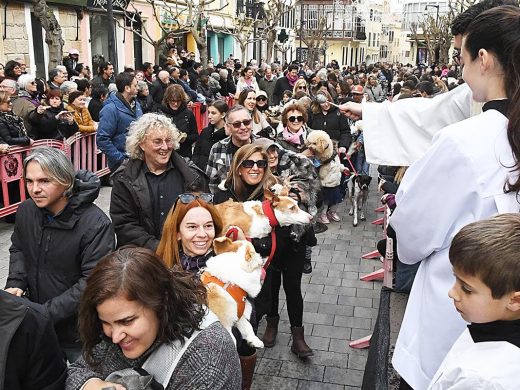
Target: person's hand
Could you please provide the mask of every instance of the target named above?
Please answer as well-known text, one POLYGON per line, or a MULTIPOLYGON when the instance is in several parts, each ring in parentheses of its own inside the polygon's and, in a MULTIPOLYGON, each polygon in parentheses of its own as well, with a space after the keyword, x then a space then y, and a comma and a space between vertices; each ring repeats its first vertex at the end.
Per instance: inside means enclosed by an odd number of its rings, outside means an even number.
POLYGON ((9 293, 18 297, 21 297, 23 294, 23 290, 22 290, 19 288, 8 288, 4 290, 9 293))
POLYGON ((194 103, 192 102, 194 101, 189 101, 187 104, 187 108, 191 108, 190 109, 192 108, 194 103))
POLYGON ((36 109, 37 113, 41 115, 42 114, 44 113, 46 109, 45 106, 41 105, 39 105, 36 109))
POLYGON ((378 191, 380 192, 384 192, 382 188, 382 187, 384 184, 385 182, 386 184, 386 180, 382 178, 381 177, 378 185, 378 191))
POLYGON ((354 120, 358 120, 362 118, 362 105, 359 103, 352 102, 348 102, 339 106, 340 111, 348 117, 354 120))
POLYGON ((8 153, 9 151, 9 145, 7 144, 2 143, 1 145, 0 143, 0 153, 8 153))
POLYGON ((84 384, 83 390, 101 390, 107 388, 113 388, 116 390, 126 390, 126 388, 122 385, 110 382, 107 382, 102 380, 98 378, 93 378, 89 380, 88 380, 85 385, 84 384))
POLYGON ((347 150, 345 147, 339 147, 338 149, 338 153, 341 154, 345 154, 347 150))
POLYGON ((188 135, 184 132, 180 132, 179 135, 179 142, 182 143, 186 140, 187 136, 188 135))

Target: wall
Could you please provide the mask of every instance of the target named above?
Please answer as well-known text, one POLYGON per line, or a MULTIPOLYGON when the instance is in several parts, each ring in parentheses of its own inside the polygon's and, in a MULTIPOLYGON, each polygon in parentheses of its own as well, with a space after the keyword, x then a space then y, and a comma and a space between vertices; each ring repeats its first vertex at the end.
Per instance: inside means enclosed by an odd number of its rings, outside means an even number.
MULTIPOLYGON (((7 36, 5 40, 2 40, 2 45, 0 45, 0 59, 3 64, 21 55, 25 56, 27 66, 30 66, 29 52, 28 31, 31 27, 26 25, 26 18, 23 4, 9 3, 7 6, 6 25, 7 23, 7 36)), ((5 2, 1 9, 2 35, 3 33, 5 2)))

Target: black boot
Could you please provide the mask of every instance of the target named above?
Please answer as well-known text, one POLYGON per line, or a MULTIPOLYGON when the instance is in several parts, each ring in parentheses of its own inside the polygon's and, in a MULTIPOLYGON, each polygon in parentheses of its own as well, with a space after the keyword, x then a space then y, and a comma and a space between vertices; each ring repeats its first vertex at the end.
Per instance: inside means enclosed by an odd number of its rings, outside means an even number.
POLYGON ((242 390, 249 390, 251 387, 253 379, 256 364, 257 356, 256 350, 253 355, 247 356, 239 356, 240 360, 242 375, 242 390))
POLYGON ((264 333, 262 341, 263 341, 265 347, 269 348, 273 347, 276 343, 276 339, 278 331, 279 315, 271 317, 266 317, 267 325, 266 329, 264 333))
POLYGON ((304 259, 302 272, 305 274, 310 274, 312 271, 312 265, 311 261, 312 253, 312 247, 308 246, 306 248, 305 258, 304 259))
POLYGON ((304 337, 304 326, 300 327, 291 327, 292 339, 291 351, 296 354, 300 358, 305 358, 311 356, 313 356, 313 352, 311 348, 306 344, 304 337))

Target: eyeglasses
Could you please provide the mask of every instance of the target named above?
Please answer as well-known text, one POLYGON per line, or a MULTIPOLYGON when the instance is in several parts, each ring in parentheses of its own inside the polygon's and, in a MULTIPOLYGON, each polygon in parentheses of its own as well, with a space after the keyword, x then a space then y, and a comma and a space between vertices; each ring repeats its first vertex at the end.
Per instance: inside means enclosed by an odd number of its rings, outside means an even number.
POLYGON ((192 193, 183 193, 178 196, 178 200, 182 203, 184 204, 188 204, 197 199, 200 199, 207 203, 213 204, 214 195, 210 193, 198 193, 200 194, 192 193))
POLYGON ((29 84, 34 85, 38 84, 35 82, 37 81, 32 81, 30 82, 29 83, 29 84))
POLYGON ((250 125, 252 121, 251 119, 245 119, 247 120, 233 122, 228 124, 233 125, 233 128, 237 129, 241 128, 242 124, 246 127, 250 126, 250 125))
POLYGON ((251 160, 247 159, 249 160, 245 160, 239 165, 244 168, 253 168, 253 167, 256 163, 257 168, 262 169, 266 168, 268 165, 268 161, 266 160, 251 160))
POLYGON ((292 116, 288 117, 288 121, 292 122, 290 123, 298 122, 302 122, 304 121, 304 117, 300 115, 301 116, 292 116))
POLYGON ((172 147, 174 142, 172 141, 174 140, 167 138, 169 139, 153 139, 152 142, 153 146, 157 148, 160 148, 163 144, 164 142, 167 146, 168 147, 172 147))
POLYGON ((456 65, 460 65, 461 55, 461 50, 457 48, 454 48, 453 55, 452 54, 452 59, 456 65))
POLYGON ((256 98, 256 101, 267 101, 267 98, 263 96, 260 96, 256 98))

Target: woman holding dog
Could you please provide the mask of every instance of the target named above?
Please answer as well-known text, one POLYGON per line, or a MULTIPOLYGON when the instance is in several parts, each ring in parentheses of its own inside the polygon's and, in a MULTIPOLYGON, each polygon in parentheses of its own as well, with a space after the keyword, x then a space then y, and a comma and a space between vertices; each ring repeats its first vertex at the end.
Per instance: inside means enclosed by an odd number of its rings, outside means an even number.
POLYGON ((66 389, 99 390, 113 386, 118 390, 129 387, 133 383, 147 383, 149 388, 180 389, 240 389, 240 368, 232 338, 215 316, 206 309, 206 288, 188 273, 170 269, 150 250, 144 248, 124 247, 104 257, 91 272, 80 303, 79 314, 79 333, 84 346, 83 357, 69 366, 66 389))
POLYGON ((412 288, 393 357, 393 365, 406 382, 414 389, 426 388, 448 351, 467 325, 461 318, 448 296, 448 292, 455 280, 449 258, 450 245, 454 236, 461 228, 469 223, 487 218, 498 213, 518 212, 520 208, 518 198, 520 187, 520 104, 520 8, 511 6, 495 7, 482 13, 472 20, 462 37, 461 58, 463 65, 463 77, 472 92, 474 100, 485 103, 481 114, 449 126, 438 133, 426 154, 407 169, 396 196, 397 207, 390 220, 398 239, 397 248, 400 261, 409 264, 420 263, 412 288))

